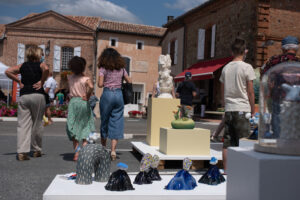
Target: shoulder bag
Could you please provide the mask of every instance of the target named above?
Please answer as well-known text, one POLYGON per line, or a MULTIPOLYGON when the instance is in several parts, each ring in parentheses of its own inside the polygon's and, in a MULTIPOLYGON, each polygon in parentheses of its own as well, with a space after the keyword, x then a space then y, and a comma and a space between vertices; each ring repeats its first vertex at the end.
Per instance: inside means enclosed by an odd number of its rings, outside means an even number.
POLYGON ((125 82, 124 84, 124 70, 126 69, 123 69, 122 84, 121 88, 122 90, 123 97, 124 103, 124 105, 128 104, 132 104, 133 102, 133 92, 132 83, 129 83, 125 82))

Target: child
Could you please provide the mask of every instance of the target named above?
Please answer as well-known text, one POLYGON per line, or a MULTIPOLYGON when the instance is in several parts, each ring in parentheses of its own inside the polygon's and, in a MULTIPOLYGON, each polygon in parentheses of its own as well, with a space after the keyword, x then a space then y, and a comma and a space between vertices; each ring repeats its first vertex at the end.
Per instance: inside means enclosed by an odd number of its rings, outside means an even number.
MULTIPOLYGON (((44 94, 45 96, 46 106, 45 111, 45 115, 47 118, 44 117, 43 120, 44 118, 44 126, 49 125, 51 125, 53 122, 51 116, 50 105, 51 101, 50 103, 50 98, 48 94, 48 93, 45 92, 44 94)), ((41 56, 40 61, 42 64, 44 61, 44 56, 43 49, 39 47, 38 50, 39 51, 41 56)))
POLYGON ((73 160, 77 161, 80 149, 79 142, 82 141, 82 146, 85 146, 87 143, 87 139, 90 133, 95 131, 94 119, 91 108, 88 101, 93 90, 93 84, 90 78, 84 75, 85 67, 85 61, 82 57, 74 56, 69 62, 69 67, 73 74, 68 76, 68 80, 69 90, 70 91, 69 95, 71 99, 68 107, 67 128, 67 132, 69 139, 73 141, 73 146, 75 150, 75 154, 73 160))

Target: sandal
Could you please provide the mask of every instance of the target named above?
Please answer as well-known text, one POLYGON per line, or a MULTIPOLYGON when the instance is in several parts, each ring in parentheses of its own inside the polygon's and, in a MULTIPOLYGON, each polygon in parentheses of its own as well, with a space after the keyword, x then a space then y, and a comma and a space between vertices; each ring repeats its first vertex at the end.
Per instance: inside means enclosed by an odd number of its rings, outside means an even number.
POLYGON ((17 160, 20 161, 30 160, 30 159, 27 153, 18 153, 17 156, 17 160))
POLYGON ((111 159, 112 161, 116 160, 116 158, 117 156, 115 151, 112 151, 111 154, 111 159))
POLYGON ((73 159, 73 161, 77 161, 79 156, 79 153, 80 149, 81 149, 79 145, 78 145, 76 149, 75 148, 75 153, 73 159))

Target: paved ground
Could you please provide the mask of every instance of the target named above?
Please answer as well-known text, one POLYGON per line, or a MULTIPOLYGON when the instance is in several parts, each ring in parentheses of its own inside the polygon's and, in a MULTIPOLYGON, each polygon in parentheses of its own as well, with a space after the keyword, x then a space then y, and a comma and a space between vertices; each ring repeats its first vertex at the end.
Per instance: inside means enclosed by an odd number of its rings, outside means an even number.
MULTIPOLYGON (((43 142, 43 156, 40 158, 33 158, 29 161, 20 162, 16 160, 16 132, 17 122, 0 122, 0 200, 38 200, 42 199, 42 195, 53 179, 56 174, 63 174, 76 171, 76 163, 72 161, 73 155, 73 151, 71 142, 67 138, 65 131, 65 122, 58 122, 53 125, 46 127, 43 142)), ((129 167, 128 172, 138 172, 140 156, 136 155, 131 152, 131 141, 145 141, 146 137, 146 120, 139 120, 125 119, 125 134, 133 134, 133 138, 120 141, 118 148, 118 159, 112 163, 111 171, 115 171, 117 162, 123 162, 127 163, 129 167)), ((208 128, 214 130, 217 126, 217 122, 197 122, 196 127, 208 128)), ((98 119, 96 123, 97 131, 99 130, 100 123, 98 119)), ((173 170, 171 165, 169 171, 173 170)), ((174 168, 179 167, 174 164, 174 168)))

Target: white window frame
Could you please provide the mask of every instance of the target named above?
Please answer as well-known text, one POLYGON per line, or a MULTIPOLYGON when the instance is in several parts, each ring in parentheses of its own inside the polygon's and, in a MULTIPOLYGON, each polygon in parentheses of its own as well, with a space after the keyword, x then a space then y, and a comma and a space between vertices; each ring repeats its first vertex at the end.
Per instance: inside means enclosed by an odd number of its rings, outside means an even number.
POLYGON ((114 47, 118 47, 118 38, 116 37, 110 37, 109 40, 109 46, 114 47), (112 40, 115 40, 115 46, 112 46, 112 42, 111 44, 112 40))
POLYGON ((139 50, 144 50, 144 41, 140 40, 136 40, 136 49, 139 50), (142 43, 142 48, 140 49, 138 49, 138 43, 142 43))

